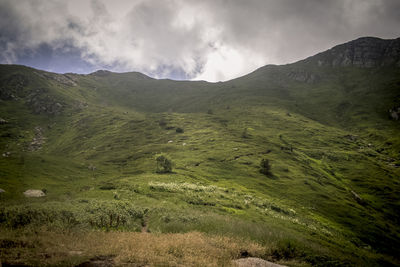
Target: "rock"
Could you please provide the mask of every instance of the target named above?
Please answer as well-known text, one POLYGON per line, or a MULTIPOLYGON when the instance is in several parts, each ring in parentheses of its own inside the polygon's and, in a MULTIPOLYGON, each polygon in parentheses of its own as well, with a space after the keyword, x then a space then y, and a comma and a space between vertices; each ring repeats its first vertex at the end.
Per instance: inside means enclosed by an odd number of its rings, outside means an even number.
POLYGON ((185 146, 188 144, 184 143, 181 145, 185 146))
POLYGON ((47 79, 51 79, 59 83, 60 84, 68 86, 77 86, 76 79, 73 74, 59 74, 43 72, 35 72, 35 74, 43 78, 47 79))
POLYGON ((83 254, 83 251, 69 251, 68 254, 74 256, 78 256, 83 254))
POLYGON ((96 166, 91 164, 88 166, 88 168, 89 170, 94 171, 96 170, 96 166))
POLYGON ((315 83, 318 79, 318 76, 315 74, 307 72, 304 70, 295 70, 290 72, 286 75, 290 78, 294 80, 311 84, 315 83))
POLYGON ((93 258, 88 261, 82 263, 76 266, 79 267, 111 267, 115 265, 113 260, 112 257, 108 256, 98 256, 94 258, 93 258))
POLYGON ((169 140, 168 143, 173 143, 173 141, 171 140, 169 140))
POLYGON ((5 124, 6 124, 8 123, 9 122, 4 119, 0 118, 0 125, 5 124))
POLYGON ((0 194, 3 193, 7 192, 6 191, 0 188, 0 194))
POLYGON ((38 89, 32 90, 32 91, 25 99, 26 104, 31 108, 34 114, 44 114, 57 115, 61 113, 64 107, 62 104, 57 101, 56 101, 55 97, 50 94, 49 95, 48 89, 44 88, 40 88, 38 89))
POLYGON ((0 84, 0 99, 5 101, 12 100, 17 100, 23 93, 25 87, 28 83, 28 79, 23 75, 19 74, 13 74, 7 78, 3 79, 0 84))
POLYGON ((391 111, 390 114, 391 118, 395 120, 398 120, 399 118, 399 114, 398 116, 397 112, 391 111))
POLYGON ((45 195, 45 193, 41 190, 30 189, 26 190, 23 194, 27 197, 44 197, 45 195))
POLYGON ((235 260, 232 261, 233 265, 239 267, 286 267, 288 266, 273 263, 262 259, 261 258, 249 257, 247 258, 243 258, 235 260))
POLYGON ((395 107, 389 110, 389 112, 390 118, 397 121, 398 119, 399 121, 400 115, 400 107, 395 107))
POLYGON ((311 62, 318 66, 344 67, 349 66, 353 66, 363 68, 367 68, 387 66, 393 66, 400 67, 400 38, 389 40, 371 37, 363 37, 334 47, 328 51, 324 52, 305 60, 306 61, 311 62))
POLYGON ((351 141, 356 141, 357 140, 357 136, 353 135, 352 135, 348 134, 350 135, 346 135, 343 137, 351 141))
POLYGON ((45 142, 45 138, 46 139, 43 135, 43 128, 39 126, 36 126, 34 130, 35 130, 35 136, 29 146, 29 151, 35 151, 40 150, 45 142))
POLYGON ((365 203, 365 202, 355 191, 351 190, 351 192, 354 198, 357 202, 358 203, 362 205, 366 204, 365 203))

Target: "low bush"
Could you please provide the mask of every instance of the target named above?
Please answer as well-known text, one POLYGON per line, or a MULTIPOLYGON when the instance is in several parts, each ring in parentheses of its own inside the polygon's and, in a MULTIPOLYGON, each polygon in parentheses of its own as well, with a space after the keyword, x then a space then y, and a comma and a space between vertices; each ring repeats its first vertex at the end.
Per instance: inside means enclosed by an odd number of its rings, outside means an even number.
POLYGON ((171 173, 172 171, 172 163, 169 159, 162 155, 156 158, 157 164, 157 168, 156 172, 159 173, 171 173))
POLYGON ((18 228, 30 225, 37 226, 48 226, 71 227, 79 225, 84 226, 89 226, 93 228, 113 229, 122 228, 132 230, 140 230, 140 222, 145 214, 147 213, 147 209, 137 207, 128 202, 113 200, 111 201, 89 201, 65 204, 53 203, 12 206, 0 209, 0 226, 12 228, 18 228))

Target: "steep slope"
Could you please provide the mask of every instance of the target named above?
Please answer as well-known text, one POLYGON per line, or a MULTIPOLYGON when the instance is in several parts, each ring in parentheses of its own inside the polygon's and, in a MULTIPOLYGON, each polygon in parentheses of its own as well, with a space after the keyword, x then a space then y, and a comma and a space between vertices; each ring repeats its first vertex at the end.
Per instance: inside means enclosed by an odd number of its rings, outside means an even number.
MULTIPOLYGON (((399 208, 400 124, 393 115, 400 105, 399 40, 383 40, 375 38, 361 38, 293 64, 281 66, 265 66, 246 76, 222 83, 156 80, 139 73, 116 73, 100 71, 87 75, 50 73, 21 66, 0 65, 0 136, 0 187, 6 191, 1 197, 0 223, 11 229, 44 224, 53 227, 79 227, 141 231, 143 224, 151 232, 180 232, 195 231, 249 238, 268 248, 264 257, 289 263, 359 265, 398 264, 397 249, 400 245, 399 208), (156 157, 162 154, 174 162, 173 173, 156 173, 156 157), (26 199, 21 192, 31 188, 46 189, 46 198, 26 199), (259 172, 260 159, 269 159, 271 170, 267 176, 259 172)), ((2 259, 13 260, 6 255, 2 254, 2 259)))

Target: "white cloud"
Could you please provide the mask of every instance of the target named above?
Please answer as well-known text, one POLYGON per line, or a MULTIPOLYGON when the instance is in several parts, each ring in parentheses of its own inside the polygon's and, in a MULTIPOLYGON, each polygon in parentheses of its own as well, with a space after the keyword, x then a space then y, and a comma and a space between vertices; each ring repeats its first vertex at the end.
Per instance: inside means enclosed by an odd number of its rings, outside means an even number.
POLYGON ((193 80, 223 81, 244 75, 250 72, 256 68, 262 65, 263 61, 261 59, 255 60, 253 59, 257 59, 257 55, 252 55, 248 52, 240 51, 234 49, 228 46, 217 45, 213 51, 207 55, 206 62, 202 70, 193 80))
POLYGON ((365 35, 392 38, 400 36, 399 18, 395 11, 400 4, 394 0, 344 0, 332 1, 310 0, 260 0, 238 1, 209 0, 205 1, 185 0, 112 0, 73 0, 69 1, 55 0, 51 1, 39 0, 0 0, 0 59, 4 62, 13 63, 28 50, 34 51, 43 43, 61 49, 67 45, 80 49, 82 59, 100 68, 105 67, 115 71, 140 71, 155 77, 169 77, 174 73, 181 73, 184 78, 214 81, 227 80, 247 73, 266 64, 281 64, 295 61, 331 47, 336 44, 365 35))

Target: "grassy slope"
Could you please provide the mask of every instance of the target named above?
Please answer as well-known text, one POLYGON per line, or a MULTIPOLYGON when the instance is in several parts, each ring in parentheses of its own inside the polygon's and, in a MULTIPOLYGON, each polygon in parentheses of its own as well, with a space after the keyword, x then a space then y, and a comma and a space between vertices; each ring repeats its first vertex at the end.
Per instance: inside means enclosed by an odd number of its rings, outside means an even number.
MULTIPOLYGON (((270 249, 265 255, 280 260, 293 258, 310 263, 380 264, 398 261, 393 258, 399 245, 399 171, 390 160, 399 163, 399 124, 387 119, 387 110, 399 101, 399 70, 316 68, 301 62, 286 66, 267 66, 247 76, 224 83, 160 81, 135 73, 124 74, 100 73, 89 75, 69 75, 78 85, 73 87, 48 76, 34 74, 32 69, 16 66, 1 66, 1 78, 6 81, 14 73, 22 74, 29 82, 20 93, 22 99, 1 101, 0 115, 10 123, 1 126, 0 152, 10 151, 12 156, 0 158, 0 188, 7 191, 1 195, 2 214, 0 220, 7 227, 33 226, 43 224, 53 227, 72 227, 111 228, 140 231, 144 224, 152 232, 179 232, 196 231, 251 239, 270 249), (63 103, 64 109, 60 115, 34 114, 25 103, 30 91, 37 88, 47 88, 47 93, 63 103), (174 162, 174 174, 155 174, 155 157, 163 152, 174 162), (28 149, 37 125, 41 126, 46 139, 42 149, 33 152, 28 149), (300 70, 316 74, 318 80, 311 84, 290 79, 287 74, 300 70), (21 193, 30 188, 47 189, 47 197, 40 199, 25 199, 21 193), (268 177, 257 172, 261 158, 268 158, 272 165, 272 175, 268 177), (364 200, 358 204, 351 191, 355 192, 364 200), (185 133, 176 133, 175 127, 182 127, 185 133), (162 119, 167 126, 158 125, 162 119), (241 136, 246 128, 247 138, 241 136)), ((13 260, 6 253, 1 258, 13 260)))

